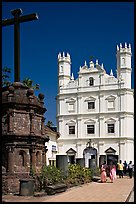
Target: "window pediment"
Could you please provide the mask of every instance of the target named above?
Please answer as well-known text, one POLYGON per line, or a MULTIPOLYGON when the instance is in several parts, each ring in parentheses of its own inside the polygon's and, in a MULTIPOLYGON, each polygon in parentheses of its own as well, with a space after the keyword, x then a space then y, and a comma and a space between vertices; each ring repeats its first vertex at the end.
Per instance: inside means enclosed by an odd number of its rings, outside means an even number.
POLYGON ((68 154, 75 154, 77 152, 73 149, 71 148, 65 152, 68 154))
POLYGON ((70 98, 66 100, 66 103, 74 103, 76 100, 74 98, 70 98))
POLYGON ((67 122, 66 125, 75 125, 76 123, 76 121, 75 120, 71 120, 67 122))
POLYGON ((96 121, 91 119, 86 120, 84 123, 87 124, 92 124, 96 123, 96 121))
POLYGON ((116 97, 112 95, 108 96, 105 100, 113 100, 111 101, 115 100, 116 97))
POLYGON ((85 102, 91 101, 95 101, 97 99, 91 96, 87 98, 86 97, 85 102))
POLYGON ((111 147, 109 147, 106 151, 105 149, 105 153, 115 153, 117 151, 115 150, 111 147))
POLYGON ((108 123, 115 123, 117 121, 113 118, 110 118, 104 122, 108 123))

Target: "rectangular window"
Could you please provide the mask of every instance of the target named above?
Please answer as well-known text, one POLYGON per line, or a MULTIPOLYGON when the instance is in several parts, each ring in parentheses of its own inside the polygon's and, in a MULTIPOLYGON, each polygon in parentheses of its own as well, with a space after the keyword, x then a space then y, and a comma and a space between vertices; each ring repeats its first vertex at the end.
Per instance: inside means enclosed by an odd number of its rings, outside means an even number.
POLYGON ((114 133, 114 124, 108 124, 108 133, 114 133))
POLYGON ((87 125, 87 133, 90 134, 94 134, 95 132, 95 130, 94 125, 87 125))
POLYGON ((108 107, 109 109, 113 109, 114 107, 114 101, 108 101, 108 107))
POLYGON ((54 160, 49 160, 49 165, 52 166, 56 166, 56 161, 54 160))
POLYGON ((88 109, 95 109, 95 102, 88 102, 88 109))
POLYGON ((91 159, 95 159, 95 155, 91 155, 91 159))
POLYGON ((74 103, 69 103, 68 106, 68 111, 74 111, 74 103))
POLYGON ((69 126, 69 134, 75 134, 75 126, 69 126))
POLYGON ((52 145, 52 150, 53 152, 56 151, 56 146, 54 145, 52 145))

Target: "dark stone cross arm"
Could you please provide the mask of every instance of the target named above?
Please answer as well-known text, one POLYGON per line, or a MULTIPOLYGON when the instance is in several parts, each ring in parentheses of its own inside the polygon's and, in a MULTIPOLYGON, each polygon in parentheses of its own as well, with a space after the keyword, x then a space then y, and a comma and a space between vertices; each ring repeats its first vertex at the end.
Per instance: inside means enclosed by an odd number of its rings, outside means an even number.
MULTIPOLYGON (((38 19, 37 13, 36 15, 35 13, 33 14, 23 16, 19 16, 17 20, 19 23, 26 22, 38 19)), ((13 19, 6 19, 2 21, 2 26, 5 26, 12 25, 16 22, 15 18, 11 18, 13 19)))
POLYGON ((25 16, 19 16, 22 14, 22 10, 20 9, 14 9, 16 10, 12 10, 11 13, 14 17, 15 18, 2 20, 2 26, 14 25, 14 81, 19 82, 20 80, 20 23, 26 22, 34 20, 37 20, 38 18, 37 14, 33 13, 35 14, 23 15, 25 16))

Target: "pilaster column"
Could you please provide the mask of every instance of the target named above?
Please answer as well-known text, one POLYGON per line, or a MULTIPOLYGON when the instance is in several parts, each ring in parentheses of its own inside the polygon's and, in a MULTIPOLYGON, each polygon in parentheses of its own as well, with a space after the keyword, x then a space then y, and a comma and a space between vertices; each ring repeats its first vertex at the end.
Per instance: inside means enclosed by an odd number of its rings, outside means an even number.
POLYGON ((45 160, 45 166, 46 164, 46 154, 48 150, 46 145, 45 147, 45 151, 44 149, 45 153, 45 158, 44 156, 45 160))
POLYGON ((45 164, 45 153, 43 148, 42 153, 42 166, 46 165, 45 164))
POLYGON ((41 119, 41 134, 44 135, 44 126, 45 118, 43 116, 41 119))
POLYGON ((15 160, 14 153, 14 147, 7 146, 9 147, 7 147, 8 155, 8 161, 7 168, 7 172, 12 173, 14 173, 14 158, 15 160))
POLYGON ((100 116, 98 120, 99 126, 99 137, 103 137, 104 135, 104 121, 103 123, 104 117, 102 116, 100 116))
POLYGON ((48 151, 47 146, 45 146, 42 151, 42 164, 43 166, 46 165, 46 152, 48 151))
POLYGON ((31 162, 30 164, 31 160, 30 156, 31 157, 29 150, 27 150, 26 159, 26 167, 28 172, 30 168, 30 166, 31 162))
POLYGON ((76 146, 77 148, 77 158, 82 158, 82 154, 83 154, 81 141, 78 141, 76 146))
POLYGON ((36 165, 36 153, 34 147, 31 152, 31 156, 32 160, 31 159, 32 163, 32 167, 34 167, 35 169, 36 165))
POLYGON ((7 123, 8 127, 8 132, 13 132, 13 128, 14 124, 13 123, 14 111, 13 110, 9 110, 8 113, 8 125, 7 123))
POLYGON ((34 134, 34 113, 32 112, 30 112, 30 134, 34 134))
POLYGON ((124 158, 125 152, 125 141, 120 141, 119 144, 119 158, 118 159, 123 161, 124 160, 126 159, 124 158))

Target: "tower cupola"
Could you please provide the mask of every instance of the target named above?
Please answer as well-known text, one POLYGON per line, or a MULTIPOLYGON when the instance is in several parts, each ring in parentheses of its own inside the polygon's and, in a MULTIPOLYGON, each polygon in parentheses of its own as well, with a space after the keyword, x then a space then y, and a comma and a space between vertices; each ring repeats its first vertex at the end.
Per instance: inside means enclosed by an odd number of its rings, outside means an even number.
POLYGON ((59 88, 62 87, 63 87, 68 84, 69 80, 70 82, 71 74, 71 59, 69 53, 66 53, 66 55, 63 51, 63 53, 59 53, 58 56, 58 81, 59 79, 58 84, 59 88))
POLYGON ((127 45, 127 44, 125 41, 124 48, 120 42, 120 46, 117 45, 117 50, 116 54, 117 62, 117 77, 118 79, 122 78, 124 82, 124 87, 129 88, 131 88, 131 70, 132 72, 131 63, 131 55, 132 57, 131 48, 131 44, 127 45))

